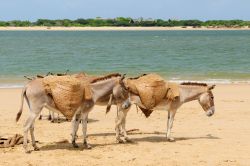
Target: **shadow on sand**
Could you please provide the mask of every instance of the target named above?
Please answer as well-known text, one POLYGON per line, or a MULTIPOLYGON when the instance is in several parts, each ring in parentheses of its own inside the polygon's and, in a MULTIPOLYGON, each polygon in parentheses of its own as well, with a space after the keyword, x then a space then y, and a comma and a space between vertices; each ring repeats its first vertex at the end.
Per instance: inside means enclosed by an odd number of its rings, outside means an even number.
MULTIPOLYGON (((161 132, 157 132, 147 133, 140 132, 136 133, 131 133, 128 135, 135 135, 148 134, 152 134, 156 136, 148 136, 140 138, 132 138, 132 142, 126 143, 124 144, 137 144, 140 142, 152 142, 157 143, 167 142, 167 140, 165 136, 165 133, 161 132)), ((42 151, 55 150, 60 149, 64 149, 76 151, 80 151, 84 149, 83 144, 78 142, 79 148, 73 148, 71 143, 67 142, 65 143, 55 143, 47 145, 41 146, 40 149, 42 151)), ((92 148, 99 147, 107 146, 112 145, 121 145, 115 142, 115 133, 99 133, 97 134, 90 134, 87 136, 114 136, 114 142, 110 143, 96 144, 91 144, 92 147, 92 148)), ((175 137, 175 142, 183 141, 188 140, 208 139, 211 140, 216 139, 220 139, 219 137, 213 136, 210 134, 209 134, 205 136, 193 137, 175 137)), ((91 140, 90 139, 90 144, 91 142, 91 140)))
MULTIPOLYGON (((83 144, 78 142, 77 144, 79 145, 79 148, 74 148, 71 143, 55 143, 47 145, 45 145, 40 147, 40 151, 46 151, 53 150, 64 149, 72 151, 76 151, 89 150, 89 149, 84 148, 83 144)), ((116 145, 120 145, 114 141, 113 143, 96 144, 89 144, 93 147, 91 148, 100 147, 106 146, 113 145, 111 146, 116 145)))
MULTIPOLYGON (((135 142, 166 142, 167 140, 165 136, 167 134, 164 132, 160 132, 154 131, 156 132, 134 132, 127 134, 130 135, 159 135, 157 136, 148 136, 140 138, 132 138, 132 141, 135 142)), ((195 137, 173 137, 175 138, 175 142, 180 141, 200 139, 220 139, 219 137, 213 136, 210 134, 209 134, 205 136, 195 137)), ((89 134, 89 136, 115 136, 115 133, 97 133, 95 134, 89 134)))
MULTIPOLYGON (((58 123, 62 123, 67 122, 71 123, 71 121, 64 118, 60 118, 57 120, 56 118, 53 122, 47 119, 38 119, 41 120, 46 120, 51 122, 52 123, 56 123, 54 124, 58 123)), ((92 123, 97 122, 100 120, 92 119, 88 119, 88 123, 92 123)))
MULTIPOLYGON (((133 138, 133 141, 144 142, 167 142, 167 140, 165 136, 165 135, 163 136, 151 136, 139 138, 133 138)), ((220 139, 219 137, 213 136, 209 134, 205 136, 193 137, 174 137, 175 139, 174 143, 175 142, 176 142, 188 140, 206 139, 220 139)))

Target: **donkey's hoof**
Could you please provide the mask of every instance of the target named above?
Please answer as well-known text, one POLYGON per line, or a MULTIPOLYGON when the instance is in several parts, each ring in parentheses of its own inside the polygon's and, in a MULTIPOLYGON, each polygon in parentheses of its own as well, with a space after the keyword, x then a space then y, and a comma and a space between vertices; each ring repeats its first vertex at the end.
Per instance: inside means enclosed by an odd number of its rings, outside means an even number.
POLYGON ((134 143, 133 142, 130 138, 126 137, 124 138, 126 142, 130 143, 134 143))
POLYGON ((38 147, 34 147, 34 151, 39 151, 40 149, 38 147))
POLYGON ((124 141, 123 140, 119 138, 120 139, 116 139, 116 142, 120 144, 124 143, 124 141))
POLYGON ((84 143, 84 149, 92 149, 92 146, 88 144, 84 143))
POLYGON ((175 142, 175 139, 171 137, 166 139, 168 140, 167 141, 171 142, 175 142))
POLYGON ((92 146, 88 145, 84 148, 91 150, 89 149, 92 149, 92 146))
POLYGON ((31 150, 25 150, 26 155, 27 154, 30 154, 31 152, 31 150))
POLYGON ((75 148, 79 148, 78 144, 74 143, 72 143, 73 147, 75 148))

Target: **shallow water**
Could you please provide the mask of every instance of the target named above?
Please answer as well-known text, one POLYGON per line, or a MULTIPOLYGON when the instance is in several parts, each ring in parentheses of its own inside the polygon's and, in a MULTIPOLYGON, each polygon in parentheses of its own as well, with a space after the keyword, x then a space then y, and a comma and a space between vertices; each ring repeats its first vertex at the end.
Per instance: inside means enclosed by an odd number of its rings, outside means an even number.
POLYGON ((126 73, 132 76, 139 74, 151 72, 155 72, 160 74, 167 79, 178 81, 183 80, 193 80, 219 82, 244 81, 250 81, 250 31, 76 31, 0 31, 0 85, 10 86, 22 84, 25 80, 22 76, 27 75, 45 74, 48 72, 63 72, 68 69, 72 72, 84 71, 93 74, 100 74, 112 72, 117 72, 126 73))

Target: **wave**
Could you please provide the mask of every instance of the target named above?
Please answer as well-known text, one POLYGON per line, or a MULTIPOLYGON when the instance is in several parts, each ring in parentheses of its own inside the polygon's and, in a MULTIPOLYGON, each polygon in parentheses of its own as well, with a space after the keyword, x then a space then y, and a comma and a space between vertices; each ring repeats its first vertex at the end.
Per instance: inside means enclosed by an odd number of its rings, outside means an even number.
POLYGON ((0 83, 0 89, 9 89, 9 88, 11 89, 14 88, 12 89, 17 88, 23 88, 24 86, 24 84, 17 83, 3 84, 0 83))
POLYGON ((210 84, 250 84, 250 80, 240 80, 224 79, 212 79, 196 80, 189 80, 174 78, 170 79, 169 80, 169 81, 178 83, 187 82, 200 82, 210 84))

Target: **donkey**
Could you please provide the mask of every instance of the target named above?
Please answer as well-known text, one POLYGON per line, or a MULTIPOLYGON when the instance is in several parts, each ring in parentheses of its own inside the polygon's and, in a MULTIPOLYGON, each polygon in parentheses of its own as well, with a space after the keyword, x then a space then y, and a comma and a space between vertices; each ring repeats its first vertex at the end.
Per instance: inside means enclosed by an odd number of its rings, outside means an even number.
MULTIPOLYGON (((75 114, 72 120, 72 144, 74 147, 78 147, 75 141, 76 132, 78 128, 79 123, 79 119, 83 119, 83 124, 82 122, 83 130, 82 128, 83 134, 83 143, 86 148, 92 148, 87 142, 87 136, 86 138, 87 130, 87 118, 88 114, 93 107, 96 102, 101 101, 105 98, 109 99, 109 96, 112 94, 120 99, 115 101, 119 106, 122 106, 121 101, 128 100, 123 96, 126 96, 126 93, 122 94, 117 93, 126 92, 122 90, 123 88, 120 83, 125 78, 118 74, 110 74, 110 75, 95 79, 91 82, 90 86, 93 96, 91 100, 83 100, 81 104, 77 109, 75 114)), ((27 141, 28 131, 30 130, 31 139, 32 141, 32 145, 35 151, 40 149, 37 147, 34 135, 34 124, 35 120, 39 115, 41 111, 44 107, 48 109, 56 112, 60 112, 56 107, 52 97, 46 93, 43 84, 41 77, 36 79, 32 80, 23 88, 21 96, 21 104, 20 109, 16 117, 16 122, 18 121, 22 113, 23 107, 23 102, 24 98, 25 98, 30 110, 29 116, 26 121, 24 125, 24 139, 23 146, 26 153, 29 153, 27 141)), ((125 105, 124 108, 128 106, 125 105)))
POLYGON ((71 132, 72 139, 72 143, 73 147, 78 148, 79 146, 75 143, 76 135, 79 125, 80 120, 82 120, 82 125, 83 139, 84 145, 87 149, 91 149, 91 145, 87 144, 87 125, 88 115, 91 110, 92 110, 94 105, 107 106, 108 102, 109 103, 111 108, 111 104, 113 104, 117 105, 117 110, 125 110, 129 108, 130 107, 130 103, 128 97, 128 92, 122 80, 125 78, 125 74, 121 77, 113 78, 104 77, 100 77, 93 80, 91 82, 92 91, 94 95, 92 102, 93 103, 88 103, 84 104, 85 108, 73 118, 72 123, 72 134, 71 132))
MULTIPOLYGON (((169 142, 174 141, 174 139, 171 135, 171 130, 173 126, 173 124, 174 118, 178 108, 180 108, 182 104, 183 104, 190 101, 197 100, 203 109, 209 117, 213 115, 215 111, 214 101, 214 97, 212 91, 213 88, 214 90, 215 85, 208 85, 204 83, 194 83, 188 82, 186 83, 182 83, 178 85, 178 87, 180 95, 173 101, 169 101, 168 99, 164 99, 153 109, 162 108, 168 110, 167 126, 166 137, 169 142)), ((123 142, 120 137, 120 127, 122 131, 124 136, 124 137, 126 141, 130 141, 130 140, 127 135, 125 127, 126 123, 126 117, 129 110, 130 109, 120 109, 116 123, 115 129, 116 131, 116 140, 119 142, 123 142)), ((132 93, 130 93, 129 96, 129 101, 134 104, 138 105, 138 106, 142 108, 145 106, 143 106, 139 96, 132 93)), ((107 108, 110 107, 110 102, 107 107, 107 108)))
MULTIPOLYGON (((55 117, 55 112, 49 110, 48 113, 48 115, 47 120, 48 120, 52 123, 56 122, 59 123, 60 123, 60 115, 57 111, 57 113, 55 117)), ((44 115, 43 115, 42 111, 39 117, 39 120, 42 120, 43 116, 46 116, 44 115)))

